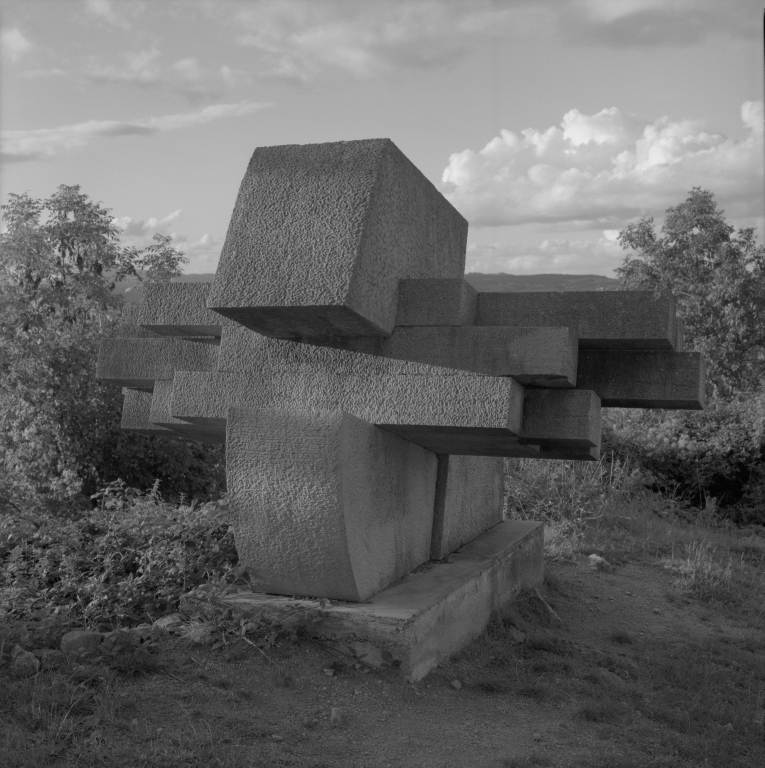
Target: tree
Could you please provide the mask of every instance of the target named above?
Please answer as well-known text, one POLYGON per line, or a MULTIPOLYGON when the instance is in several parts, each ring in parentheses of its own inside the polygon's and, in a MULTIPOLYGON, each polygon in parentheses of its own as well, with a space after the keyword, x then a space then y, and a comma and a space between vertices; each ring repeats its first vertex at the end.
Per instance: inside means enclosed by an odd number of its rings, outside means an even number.
POLYGON ((183 256, 171 246, 171 238, 163 236, 145 252, 119 247, 119 232, 108 209, 89 200, 78 186, 62 186, 46 201, 12 193, 2 209, 6 228, 0 239, 0 470, 0 502, 17 506, 44 499, 57 507, 79 505, 104 484, 118 478, 144 488, 160 477, 165 492, 194 494, 213 490, 221 458, 219 449, 127 433, 120 430, 121 390, 95 380, 95 367, 100 340, 117 324, 123 301, 112 292, 119 280, 145 267, 149 279, 167 279, 177 272, 183 256))
POLYGON ((656 235, 652 218, 643 218, 638 223, 628 225, 618 236, 623 249, 637 251, 635 255, 628 254, 616 272, 625 289, 651 290, 668 288, 676 298, 679 317, 684 321, 687 345, 706 356, 711 393, 721 399, 730 399, 738 393, 758 390, 765 370, 765 247, 757 244, 753 228, 734 230, 718 207, 711 192, 695 186, 684 203, 667 209, 661 237, 656 235))

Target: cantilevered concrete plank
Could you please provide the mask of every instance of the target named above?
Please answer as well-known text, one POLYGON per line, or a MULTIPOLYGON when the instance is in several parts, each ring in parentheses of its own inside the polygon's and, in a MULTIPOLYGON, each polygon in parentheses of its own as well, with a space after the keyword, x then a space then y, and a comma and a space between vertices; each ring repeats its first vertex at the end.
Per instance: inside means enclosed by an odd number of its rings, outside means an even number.
POLYGON ((236 525, 236 541, 240 562, 247 567, 256 589, 267 592, 363 601, 429 559, 438 461, 432 453, 341 411, 259 410, 231 408, 227 415, 227 482, 236 525))
POLYGON ((224 326, 236 326, 235 322, 207 308, 206 301, 212 286, 208 281, 198 283, 156 283, 146 285, 138 310, 137 321, 142 328, 164 336, 194 337, 198 338, 211 337, 215 339, 220 337, 224 326))
POLYGON ((677 409, 703 410, 705 402, 705 363, 700 353, 660 352, 656 351, 583 351, 579 355, 579 368, 577 376, 577 388, 595 391, 599 396, 603 407, 677 409))
POLYGON ((124 387, 149 389, 153 388, 155 381, 161 379, 172 379, 174 371, 179 369, 205 371, 214 371, 217 361, 218 347, 207 344, 197 344, 186 339, 146 337, 148 338, 108 338, 101 341, 97 366, 96 379, 103 381, 109 381, 124 387))
POLYGON ((527 389, 525 393, 521 437, 523 442, 555 449, 565 447, 579 449, 599 448, 601 439, 601 407, 600 400, 594 392, 583 390, 565 390, 527 389))
POLYGON ((152 401, 152 393, 148 392, 124 388, 123 392, 124 398, 121 423, 121 428, 130 431, 148 435, 172 436, 177 434, 172 430, 151 422, 149 418, 152 401))
POLYGON ((464 279, 426 279, 405 279, 400 281, 399 286, 396 326, 454 326, 475 325, 478 292, 464 279))
POLYGON ((396 319, 399 282, 402 278, 463 278, 468 223, 388 138, 320 144, 256 148, 242 182, 207 305, 221 314, 263 334, 286 339, 309 339, 338 336, 387 336, 392 332, 396 319))
POLYGON ((641 349, 672 350, 677 342, 677 335, 674 299, 669 292, 634 291, 582 292, 478 293, 476 325, 543 326, 569 326, 578 332, 580 349, 641 349))

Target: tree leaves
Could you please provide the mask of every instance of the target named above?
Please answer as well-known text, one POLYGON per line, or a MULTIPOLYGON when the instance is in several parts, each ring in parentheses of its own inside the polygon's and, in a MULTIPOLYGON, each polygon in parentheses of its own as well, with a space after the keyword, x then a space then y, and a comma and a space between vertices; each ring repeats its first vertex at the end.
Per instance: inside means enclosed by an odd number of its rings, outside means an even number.
POLYGON ((670 289, 677 300, 679 317, 684 320, 687 345, 705 354, 712 395, 728 400, 738 392, 758 390, 765 368, 765 246, 757 245, 754 230, 749 228, 734 233, 734 227, 726 221, 711 192, 695 187, 683 204, 667 209, 661 237, 656 235, 652 218, 645 218, 625 228, 618 237, 623 249, 637 251, 634 255, 628 254, 616 273, 626 289, 639 290, 670 289))

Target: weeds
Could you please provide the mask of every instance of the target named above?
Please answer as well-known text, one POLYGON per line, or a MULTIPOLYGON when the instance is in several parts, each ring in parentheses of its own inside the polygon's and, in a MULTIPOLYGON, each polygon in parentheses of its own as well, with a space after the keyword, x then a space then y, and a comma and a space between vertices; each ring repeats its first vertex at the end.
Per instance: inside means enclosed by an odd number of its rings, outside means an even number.
POLYGON ((729 594, 732 576, 732 562, 730 558, 723 565, 716 556, 715 548, 706 543, 697 540, 690 543, 685 549, 685 557, 676 557, 673 549, 672 556, 664 561, 665 567, 677 575, 677 583, 680 588, 703 599, 722 599, 729 594))

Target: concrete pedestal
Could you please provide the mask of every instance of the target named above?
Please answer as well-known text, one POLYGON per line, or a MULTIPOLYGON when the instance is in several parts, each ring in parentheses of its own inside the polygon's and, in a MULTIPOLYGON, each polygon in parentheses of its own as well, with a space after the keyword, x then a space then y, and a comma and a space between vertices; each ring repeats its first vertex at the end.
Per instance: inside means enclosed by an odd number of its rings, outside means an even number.
MULTIPOLYGON (((480 635, 485 628, 493 611, 512 601, 523 587, 540 587, 543 579, 543 525, 537 522, 503 521, 484 533, 442 562, 431 561, 362 603, 332 601, 324 606, 325 616, 315 626, 315 634, 347 643, 365 641, 390 654, 411 681, 420 680, 440 662, 459 651, 480 635)), ((319 601, 253 593, 227 595, 224 600, 233 610, 248 611, 255 610, 278 616, 292 613, 298 608, 318 608, 319 601)), ((193 607, 193 594, 184 599, 185 608, 193 607)))

